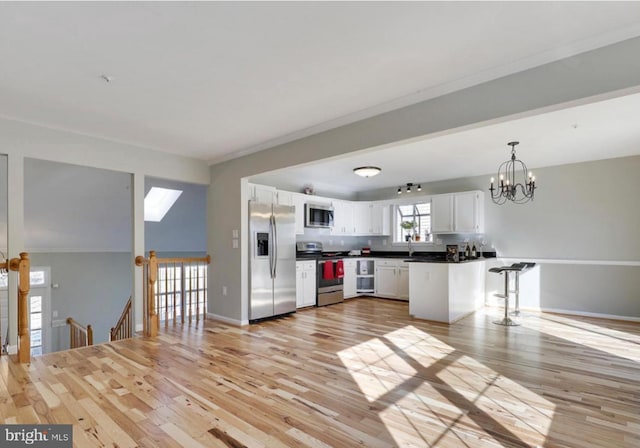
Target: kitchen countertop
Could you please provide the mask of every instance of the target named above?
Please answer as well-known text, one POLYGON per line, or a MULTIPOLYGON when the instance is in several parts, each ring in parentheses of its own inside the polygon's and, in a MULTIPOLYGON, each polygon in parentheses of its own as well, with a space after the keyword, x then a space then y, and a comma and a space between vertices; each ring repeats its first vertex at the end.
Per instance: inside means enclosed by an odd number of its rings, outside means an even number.
POLYGON ((350 255, 346 252, 341 253, 331 252, 334 255, 330 257, 310 256, 298 256, 295 260, 300 261, 318 260, 359 259, 378 258, 387 259, 400 259, 407 262, 424 263, 452 263, 456 264, 480 261, 496 257, 496 252, 485 252, 483 257, 456 262, 446 261, 444 252, 414 252, 414 255, 410 258, 407 252, 383 252, 373 252, 369 255, 350 255))

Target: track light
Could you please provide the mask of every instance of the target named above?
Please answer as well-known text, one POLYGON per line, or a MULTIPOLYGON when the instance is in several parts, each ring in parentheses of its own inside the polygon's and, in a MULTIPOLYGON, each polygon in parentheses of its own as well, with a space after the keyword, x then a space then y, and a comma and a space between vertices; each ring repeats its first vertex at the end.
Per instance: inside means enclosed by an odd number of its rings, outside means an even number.
MULTIPOLYGON (((411 193, 412 191, 412 187, 414 187, 414 184, 412 183, 407 183, 406 186, 406 191, 407 193, 411 193)), ((399 188, 398 186, 397 194, 402 194, 403 187, 401 185, 399 188)), ((422 188, 420 184, 418 184, 416 188, 416 189, 418 192, 422 191, 422 188)))

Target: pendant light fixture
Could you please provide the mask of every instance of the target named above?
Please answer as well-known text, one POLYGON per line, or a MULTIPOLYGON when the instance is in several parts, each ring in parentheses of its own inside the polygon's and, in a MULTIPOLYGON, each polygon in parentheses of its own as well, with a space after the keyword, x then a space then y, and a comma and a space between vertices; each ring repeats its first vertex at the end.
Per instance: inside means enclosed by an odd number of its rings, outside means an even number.
POLYGON ((381 168, 380 168, 376 166, 362 166, 353 169, 354 174, 358 175, 359 176, 367 178, 372 177, 377 175, 381 172, 381 168))
POLYGON ((516 158, 515 147, 520 143, 516 141, 512 141, 507 144, 511 147, 511 158, 500 165, 498 171, 498 185, 494 187, 495 178, 491 178, 490 191, 493 202, 500 205, 509 201, 520 204, 533 200, 535 188, 535 178, 522 161, 516 158))

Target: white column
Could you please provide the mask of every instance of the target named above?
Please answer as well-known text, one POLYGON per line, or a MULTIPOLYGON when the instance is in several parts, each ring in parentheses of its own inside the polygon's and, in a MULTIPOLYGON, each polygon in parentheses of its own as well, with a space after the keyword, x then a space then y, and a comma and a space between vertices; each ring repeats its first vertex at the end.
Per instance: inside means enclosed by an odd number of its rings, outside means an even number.
MULTIPOLYGON (((7 258, 13 258, 18 257, 20 252, 24 252, 24 157, 22 153, 17 151, 13 151, 7 156, 8 168, 8 201, 7 205, 8 217, 8 239, 7 258)), ((8 285, 8 317, 10 349, 11 353, 15 353, 17 348, 17 322, 18 324, 17 302, 18 276, 14 273, 10 273, 8 285)))
MULTIPOLYGON (((132 174, 132 215, 133 219, 132 240, 132 246, 133 258, 139 255, 145 255, 144 226, 144 206, 145 184, 145 175, 139 171, 132 174)), ((143 269, 135 265, 132 259, 133 269, 133 286, 132 290, 133 298, 133 305, 135 325, 134 331, 142 331, 143 323, 143 269)))

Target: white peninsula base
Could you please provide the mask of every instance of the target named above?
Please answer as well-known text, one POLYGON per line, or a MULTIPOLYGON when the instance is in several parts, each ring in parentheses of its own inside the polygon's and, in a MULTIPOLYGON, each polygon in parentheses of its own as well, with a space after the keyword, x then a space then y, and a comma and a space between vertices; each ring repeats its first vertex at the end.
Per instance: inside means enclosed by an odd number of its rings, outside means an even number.
POLYGON ((409 263, 409 309, 412 316, 418 318, 451 324, 483 307, 485 298, 485 262, 480 260, 461 263, 441 263, 415 262, 409 263))

